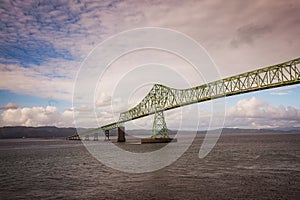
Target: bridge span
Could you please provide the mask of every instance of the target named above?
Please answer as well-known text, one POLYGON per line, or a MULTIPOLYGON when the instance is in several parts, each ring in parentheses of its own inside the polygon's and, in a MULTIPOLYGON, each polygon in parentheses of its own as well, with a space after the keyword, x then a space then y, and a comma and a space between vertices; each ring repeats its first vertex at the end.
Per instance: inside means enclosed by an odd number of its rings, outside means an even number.
POLYGON ((152 133, 153 138, 161 137, 162 138, 168 138, 168 131, 163 112, 168 110, 192 104, 210 100, 223 97, 235 95, 272 88, 285 86, 300 83, 300 57, 292 60, 282 63, 266 67, 229 77, 191 88, 183 89, 178 89, 159 84, 155 84, 146 96, 142 100, 141 102, 129 110, 121 113, 118 121, 102 126, 98 128, 77 134, 67 137, 67 139, 78 139, 87 138, 91 135, 94 135, 94 138, 99 138, 95 136, 102 130, 109 135, 109 131, 118 127, 118 142, 125 142, 125 136, 123 124, 129 121, 133 120, 154 114, 154 119, 152 133))

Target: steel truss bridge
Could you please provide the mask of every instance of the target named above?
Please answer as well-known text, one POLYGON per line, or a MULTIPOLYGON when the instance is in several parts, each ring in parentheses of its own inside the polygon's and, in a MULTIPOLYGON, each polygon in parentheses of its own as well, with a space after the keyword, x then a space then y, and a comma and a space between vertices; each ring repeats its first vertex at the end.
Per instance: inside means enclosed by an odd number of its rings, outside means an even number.
POLYGON ((155 84, 149 92, 139 104, 127 111, 121 113, 118 121, 92 130, 70 136, 66 139, 79 139, 93 134, 95 140, 99 131, 102 130, 106 133, 113 129, 122 127, 124 123, 133 120, 154 114, 154 119, 152 133, 153 138, 159 137, 168 138, 168 131, 163 112, 168 110, 192 104, 210 100, 223 97, 235 95, 272 88, 285 86, 300 83, 300 57, 286 62, 262 68, 248 72, 226 78, 191 88, 183 89, 176 89, 159 84, 155 84))

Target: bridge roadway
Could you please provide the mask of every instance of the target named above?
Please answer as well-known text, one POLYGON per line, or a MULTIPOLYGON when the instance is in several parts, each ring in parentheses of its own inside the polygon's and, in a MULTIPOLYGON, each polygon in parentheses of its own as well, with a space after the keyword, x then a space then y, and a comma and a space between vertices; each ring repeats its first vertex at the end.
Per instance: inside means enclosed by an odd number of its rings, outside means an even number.
POLYGON ((191 88, 185 89, 176 89, 159 84, 155 84, 149 92, 139 104, 127 111, 121 113, 118 121, 113 123, 108 124, 92 130, 70 136, 66 139, 78 139, 83 136, 97 133, 101 129, 106 132, 119 127, 123 123, 150 115, 165 111, 179 107, 201 102, 223 97, 235 95, 272 88, 285 86, 300 83, 300 57, 283 63, 258 69, 212 82, 191 88))

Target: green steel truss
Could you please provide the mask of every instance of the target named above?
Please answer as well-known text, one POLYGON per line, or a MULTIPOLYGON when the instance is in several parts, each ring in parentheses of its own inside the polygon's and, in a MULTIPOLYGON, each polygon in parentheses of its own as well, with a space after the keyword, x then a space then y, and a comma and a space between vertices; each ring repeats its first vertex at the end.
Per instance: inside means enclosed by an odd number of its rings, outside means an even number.
POLYGON ((300 81, 300 77, 299 68, 300 58, 283 63, 248 72, 216 81, 196 87, 185 89, 177 89, 158 84, 155 84, 153 87, 143 100, 137 105, 131 109, 120 114, 119 122, 125 122, 153 114, 159 111, 163 111, 191 104, 209 100, 222 97, 271 88, 276 87, 299 83, 300 81))
POLYGON ((163 111, 159 111, 154 114, 154 119, 152 131, 152 138, 157 138, 157 136, 160 136, 162 138, 169 138, 168 133, 168 131, 166 123, 164 118, 164 114, 163 111))
MULTIPOLYGON (((191 88, 185 89, 176 89, 159 84, 155 84, 150 91, 141 102, 131 109, 120 114, 119 121, 100 127, 102 130, 110 130, 119 127, 119 124, 132 120, 159 113, 168 110, 183 106, 210 100, 222 97, 234 95, 271 88, 300 83, 300 75, 299 71, 300 57, 283 63, 255 70, 226 78, 191 88)), ((163 115, 159 120, 162 124, 165 123, 163 115)), ((164 125, 160 129, 167 128, 164 125)), ((159 133, 153 130, 155 134, 159 133)))

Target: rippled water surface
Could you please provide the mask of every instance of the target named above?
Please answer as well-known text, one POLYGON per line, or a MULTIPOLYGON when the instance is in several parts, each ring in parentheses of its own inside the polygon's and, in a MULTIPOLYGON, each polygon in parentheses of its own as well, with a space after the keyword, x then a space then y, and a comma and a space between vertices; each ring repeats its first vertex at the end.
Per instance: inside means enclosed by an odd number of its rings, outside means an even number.
MULTIPOLYGON (((178 160, 170 166, 151 173, 135 174, 120 172, 105 166, 90 155, 80 141, 26 139, 0 140, 0 199, 299 199, 300 195, 300 134, 230 135, 223 134, 215 147, 205 159, 198 159, 198 152, 204 136, 197 137, 190 149, 178 160)), ((126 144, 122 148, 127 150, 138 151, 157 149, 157 145, 148 144, 140 145, 126 144)))

